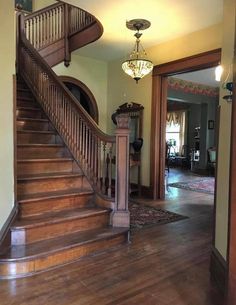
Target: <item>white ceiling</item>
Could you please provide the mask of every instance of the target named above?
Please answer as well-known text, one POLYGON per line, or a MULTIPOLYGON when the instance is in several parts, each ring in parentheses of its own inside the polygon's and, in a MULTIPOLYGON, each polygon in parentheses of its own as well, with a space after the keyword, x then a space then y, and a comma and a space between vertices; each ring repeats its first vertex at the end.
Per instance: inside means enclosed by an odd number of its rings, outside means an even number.
POLYGON ((193 72, 178 74, 180 75, 175 75, 172 77, 200 84, 202 84, 215 87, 219 87, 219 82, 215 81, 215 68, 208 68, 210 69, 206 69, 193 72))
POLYGON ((126 21, 137 18, 148 19, 151 23, 151 27, 145 31, 142 37, 142 43, 145 48, 170 40, 221 22, 223 14, 223 0, 137 0, 133 1, 129 0, 65 0, 63 1, 82 8, 89 12, 98 18, 104 27, 104 34, 98 41, 76 51, 81 55, 95 58, 107 61, 120 58, 125 58, 133 47, 134 43, 133 31, 128 30, 125 25, 126 21))

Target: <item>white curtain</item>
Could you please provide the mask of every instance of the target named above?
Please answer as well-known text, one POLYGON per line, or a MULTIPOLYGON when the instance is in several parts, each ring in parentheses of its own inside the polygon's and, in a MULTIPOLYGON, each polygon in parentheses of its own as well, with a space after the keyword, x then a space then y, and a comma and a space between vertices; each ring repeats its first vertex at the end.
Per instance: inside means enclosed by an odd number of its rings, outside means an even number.
POLYGON ((185 111, 181 110, 179 111, 172 111, 167 113, 167 126, 172 124, 177 125, 179 125, 179 151, 181 154, 181 150, 184 144, 185 136, 185 119, 186 115, 185 111))

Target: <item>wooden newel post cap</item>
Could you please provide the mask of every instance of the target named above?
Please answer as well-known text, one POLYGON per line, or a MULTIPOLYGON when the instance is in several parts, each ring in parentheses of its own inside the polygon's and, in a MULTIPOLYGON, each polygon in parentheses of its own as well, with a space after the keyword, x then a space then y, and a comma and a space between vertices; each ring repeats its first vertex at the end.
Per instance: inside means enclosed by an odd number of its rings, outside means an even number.
POLYGON ((124 129, 129 129, 129 126, 130 118, 128 114, 119 114, 118 116, 117 114, 116 120, 117 124, 117 128, 124 129))

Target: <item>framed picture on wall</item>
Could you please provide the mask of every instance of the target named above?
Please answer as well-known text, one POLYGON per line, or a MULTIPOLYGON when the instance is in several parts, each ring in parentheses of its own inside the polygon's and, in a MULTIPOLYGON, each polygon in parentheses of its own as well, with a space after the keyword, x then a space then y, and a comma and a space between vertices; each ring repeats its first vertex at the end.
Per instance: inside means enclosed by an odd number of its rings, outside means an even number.
POLYGON ((208 129, 214 129, 214 120, 208 120, 208 129))
POLYGON ((33 7, 32 0, 15 0, 15 8, 18 9, 22 10, 22 11, 30 13, 31 11, 32 13, 33 7))

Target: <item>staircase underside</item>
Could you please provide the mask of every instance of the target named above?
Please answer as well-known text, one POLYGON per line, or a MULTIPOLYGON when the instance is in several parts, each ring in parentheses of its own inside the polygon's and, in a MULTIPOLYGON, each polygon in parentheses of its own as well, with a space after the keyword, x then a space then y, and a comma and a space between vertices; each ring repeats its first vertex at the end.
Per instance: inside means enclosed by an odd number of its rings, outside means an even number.
POLYGON ((34 99, 30 91, 23 81, 18 81, 17 91, 17 197, 19 208, 18 214, 10 228, 11 244, 4 246, 0 252, 0 278, 4 279, 22 277, 70 263, 94 252, 106 250, 126 242, 128 237, 128 228, 113 228, 109 225, 111 210, 95 205, 95 194, 79 166, 75 161, 59 135, 40 106, 34 99))

